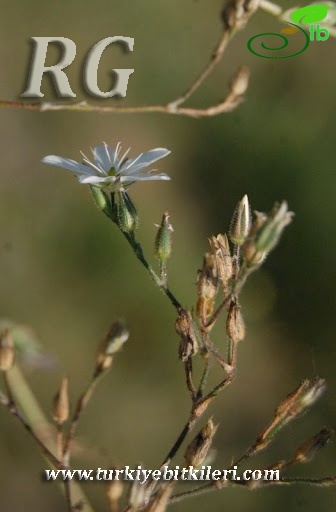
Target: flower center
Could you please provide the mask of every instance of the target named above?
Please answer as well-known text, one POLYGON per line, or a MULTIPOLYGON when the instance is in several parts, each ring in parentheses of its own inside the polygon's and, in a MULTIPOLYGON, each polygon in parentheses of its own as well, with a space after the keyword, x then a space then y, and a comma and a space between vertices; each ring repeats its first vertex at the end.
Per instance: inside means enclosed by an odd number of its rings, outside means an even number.
POLYGON ((112 166, 108 172, 108 176, 116 176, 117 172, 116 174, 116 169, 113 167, 112 166))

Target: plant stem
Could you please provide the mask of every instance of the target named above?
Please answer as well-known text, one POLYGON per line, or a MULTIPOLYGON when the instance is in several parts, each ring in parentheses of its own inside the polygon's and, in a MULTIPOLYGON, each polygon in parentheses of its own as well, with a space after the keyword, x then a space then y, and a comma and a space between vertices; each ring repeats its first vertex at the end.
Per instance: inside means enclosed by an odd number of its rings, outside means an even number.
POLYGON ((152 279, 158 287, 160 289, 164 292, 171 302, 174 307, 178 310, 182 307, 180 303, 173 294, 168 287, 164 284, 160 278, 153 269, 152 267, 146 259, 143 252, 142 248, 140 244, 136 239, 134 234, 130 235, 131 234, 121 231, 131 246, 138 260, 141 262, 148 272, 152 279))
MULTIPOLYGON (((56 455, 57 453, 56 438, 54 429, 46 418, 18 366, 14 365, 12 369, 8 371, 6 376, 11 393, 16 405, 17 410, 21 410, 23 415, 17 416, 21 423, 25 422, 25 427, 31 434, 43 452, 49 463, 51 463, 51 457, 53 457, 52 467, 59 467, 59 462, 56 455), (22 419, 27 417, 27 421, 22 419)), ((83 503, 83 512, 94 512, 86 496, 77 482, 71 480, 72 499, 74 503, 83 503)))

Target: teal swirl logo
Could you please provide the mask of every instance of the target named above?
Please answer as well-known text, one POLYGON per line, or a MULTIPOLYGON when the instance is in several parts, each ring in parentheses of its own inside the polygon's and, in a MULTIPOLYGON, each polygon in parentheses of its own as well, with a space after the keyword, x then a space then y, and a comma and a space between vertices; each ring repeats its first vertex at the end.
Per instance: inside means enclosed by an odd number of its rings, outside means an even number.
MULTIPOLYGON (((269 32, 256 35, 249 39, 247 43, 247 47, 250 52, 259 57, 270 59, 284 59, 294 57, 304 52, 308 47, 316 29, 312 24, 321 21, 327 17, 329 7, 325 5, 314 5, 312 6, 308 6, 295 10, 290 17, 295 23, 287 23, 292 26, 283 29, 278 33, 269 32), (283 50, 288 47, 289 41, 286 35, 295 33, 300 31, 304 37, 303 41, 304 43, 303 47, 297 52, 286 55, 275 55, 272 52, 283 50), (267 36, 272 36, 277 42, 276 46, 269 46, 265 44, 263 40, 267 36), (303 28, 296 24, 297 23, 306 24, 310 24, 309 35, 303 28), (260 43, 256 50, 256 43, 260 42, 260 43), (271 52, 271 54, 265 54, 265 52, 271 52), (263 54, 259 52, 263 50, 263 54)), ((325 33, 329 36, 327 29, 322 29, 325 33)), ((316 40, 324 40, 328 37, 323 38, 316 40)), ((316 30, 320 30, 319 24, 316 30)))

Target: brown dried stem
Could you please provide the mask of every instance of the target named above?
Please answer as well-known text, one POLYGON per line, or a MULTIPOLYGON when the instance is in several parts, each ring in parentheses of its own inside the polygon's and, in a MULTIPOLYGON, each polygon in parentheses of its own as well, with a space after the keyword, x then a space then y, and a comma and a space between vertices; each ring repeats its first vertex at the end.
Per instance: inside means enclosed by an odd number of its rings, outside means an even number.
MULTIPOLYGON (((248 487, 250 481, 238 480, 227 480, 210 482, 197 488, 184 492, 173 495, 169 501, 170 504, 177 503, 187 498, 199 496, 214 491, 223 489, 224 487, 233 486, 244 486, 248 487)), ((322 487, 328 487, 336 484, 336 475, 319 478, 289 477, 283 477, 278 480, 273 480, 263 481, 262 486, 286 485, 292 485, 296 484, 305 485, 310 485, 322 487)))

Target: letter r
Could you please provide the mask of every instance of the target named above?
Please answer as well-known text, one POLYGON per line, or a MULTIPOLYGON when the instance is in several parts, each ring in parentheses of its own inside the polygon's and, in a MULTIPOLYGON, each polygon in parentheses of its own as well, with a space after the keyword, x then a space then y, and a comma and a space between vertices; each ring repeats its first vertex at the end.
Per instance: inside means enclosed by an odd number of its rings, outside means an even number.
POLYGON ((67 77, 63 69, 69 66, 73 61, 76 55, 76 45, 71 39, 63 37, 31 37, 35 43, 28 81, 28 87, 21 97, 30 97, 37 98, 45 96, 40 90, 43 73, 50 73, 52 77, 58 96, 63 97, 76 97, 71 88, 67 77), (48 44, 54 42, 61 44, 63 52, 60 62, 52 66, 44 66, 48 47, 48 44))

